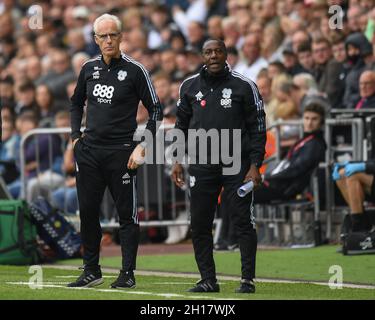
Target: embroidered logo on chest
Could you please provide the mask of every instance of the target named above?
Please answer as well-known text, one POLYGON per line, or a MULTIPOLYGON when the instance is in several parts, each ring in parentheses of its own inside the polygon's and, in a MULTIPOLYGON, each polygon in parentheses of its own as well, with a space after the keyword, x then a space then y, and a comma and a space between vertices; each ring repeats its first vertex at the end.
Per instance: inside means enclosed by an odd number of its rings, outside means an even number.
POLYGON ((127 71, 121 70, 118 72, 118 80, 121 81, 125 80, 125 79, 127 75, 127 71))
POLYGON ((202 92, 200 91, 194 96, 196 97, 196 101, 201 101, 201 100, 203 96, 202 92))
POLYGON ((92 78, 96 80, 97 79, 99 79, 100 75, 99 71, 95 71, 92 75, 94 77, 92 78))
POLYGON ((222 91, 222 98, 220 104, 225 108, 230 108, 232 107, 231 102, 232 104, 231 94, 232 96, 232 89, 228 88, 224 88, 222 91))

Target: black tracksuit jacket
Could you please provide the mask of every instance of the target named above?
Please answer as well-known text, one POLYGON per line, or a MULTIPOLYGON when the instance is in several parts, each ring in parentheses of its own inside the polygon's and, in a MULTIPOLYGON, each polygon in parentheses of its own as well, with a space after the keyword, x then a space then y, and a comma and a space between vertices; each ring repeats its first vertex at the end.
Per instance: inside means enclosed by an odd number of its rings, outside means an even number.
POLYGON ((319 165, 319 162, 324 161, 325 155, 325 151, 327 147, 321 130, 309 133, 304 133, 304 136, 295 143, 289 150, 287 157, 289 164, 285 169, 276 174, 267 174, 266 172, 265 178, 273 188, 281 190, 286 197, 291 197, 303 191, 309 183, 312 171, 319 165))
POLYGON ((206 67, 203 67, 199 73, 188 78, 183 82, 180 88, 180 98, 178 102, 177 117, 175 128, 184 130, 186 140, 188 129, 204 129, 208 131, 210 129, 241 129, 241 157, 250 159, 252 163, 260 167, 264 158, 266 137, 266 128, 265 115, 262 98, 255 83, 238 73, 231 70, 226 66, 224 70, 220 74, 213 76, 208 73, 206 67))
POLYGON ((87 98, 87 114, 84 143, 90 146, 111 149, 119 149, 128 148, 134 145, 133 136, 137 127, 136 116, 140 100, 149 112, 149 119, 146 127, 155 135, 156 127, 156 121, 162 120, 162 109, 148 73, 143 66, 126 55, 122 52, 120 58, 113 58, 108 66, 101 55, 86 62, 82 67, 74 94, 71 99, 71 125, 72 131, 71 136, 73 140, 81 136, 81 124, 84 106, 87 98))

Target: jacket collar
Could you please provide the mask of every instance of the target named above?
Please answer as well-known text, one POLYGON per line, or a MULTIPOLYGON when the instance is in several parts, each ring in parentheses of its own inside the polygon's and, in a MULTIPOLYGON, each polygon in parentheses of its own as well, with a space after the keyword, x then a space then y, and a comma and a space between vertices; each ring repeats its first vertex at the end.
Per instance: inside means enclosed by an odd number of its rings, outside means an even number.
POLYGON ((208 82, 214 82, 221 81, 228 77, 229 74, 231 70, 229 65, 226 63, 223 70, 220 72, 216 74, 211 74, 207 71, 207 67, 205 64, 202 68, 200 72, 201 77, 208 82))

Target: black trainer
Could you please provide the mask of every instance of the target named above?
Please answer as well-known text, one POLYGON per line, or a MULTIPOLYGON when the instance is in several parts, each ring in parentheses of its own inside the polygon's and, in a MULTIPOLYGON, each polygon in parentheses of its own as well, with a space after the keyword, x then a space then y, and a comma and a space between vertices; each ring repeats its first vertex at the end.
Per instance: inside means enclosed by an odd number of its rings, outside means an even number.
POLYGON ((103 283, 102 273, 101 272, 100 268, 98 269, 91 269, 83 267, 83 269, 84 269, 82 273, 75 282, 70 283, 66 286, 71 287, 81 287, 83 288, 88 287, 92 287, 97 286, 103 283))
POLYGON ((205 293, 214 292, 220 292, 220 288, 218 284, 213 280, 207 279, 205 280, 201 280, 197 282, 196 286, 188 290, 188 292, 207 292, 205 293))
POLYGON ((252 280, 242 279, 241 282, 241 284, 239 288, 234 291, 237 293, 255 293, 255 285, 253 281, 252 280))
POLYGON ((134 275, 134 273, 130 271, 125 271, 121 270, 119 275, 115 282, 114 282, 111 284, 111 288, 123 289, 134 288, 136 287, 136 283, 134 275))

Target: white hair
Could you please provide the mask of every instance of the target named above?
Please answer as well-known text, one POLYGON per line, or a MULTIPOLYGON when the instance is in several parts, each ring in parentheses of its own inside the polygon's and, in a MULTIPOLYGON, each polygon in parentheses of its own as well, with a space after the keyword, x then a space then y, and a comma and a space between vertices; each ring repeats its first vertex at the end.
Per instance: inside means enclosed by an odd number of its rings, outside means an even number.
POLYGON ((93 28, 95 34, 97 33, 98 25, 101 21, 108 20, 112 20, 116 24, 118 32, 121 32, 122 26, 120 19, 117 16, 108 14, 107 13, 100 16, 94 21, 93 28))
POLYGON ((302 82, 298 84, 304 89, 307 90, 317 90, 317 84, 314 78, 311 74, 307 73, 301 73, 294 76, 293 80, 298 82, 300 81, 302 82))
POLYGON ((79 52, 75 54, 74 54, 72 58, 72 64, 74 65, 78 63, 80 63, 80 65, 86 61, 90 59, 90 56, 87 54, 83 52, 79 52))

